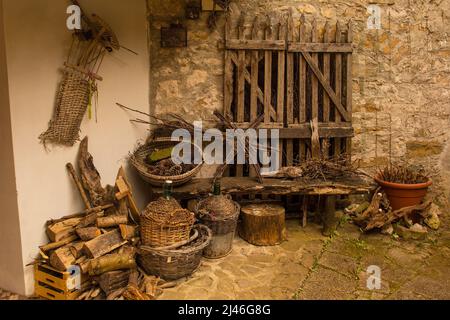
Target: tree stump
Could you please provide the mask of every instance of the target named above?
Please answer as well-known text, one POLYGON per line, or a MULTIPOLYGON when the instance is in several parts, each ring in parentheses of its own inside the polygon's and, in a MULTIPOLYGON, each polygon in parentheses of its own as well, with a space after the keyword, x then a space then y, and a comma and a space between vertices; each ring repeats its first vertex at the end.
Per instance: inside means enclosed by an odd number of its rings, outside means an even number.
POLYGON ((285 216, 285 209, 281 206, 270 204, 254 204, 243 207, 241 211, 242 222, 239 234, 243 239, 252 244, 262 246, 271 246, 279 244, 286 239, 285 216))

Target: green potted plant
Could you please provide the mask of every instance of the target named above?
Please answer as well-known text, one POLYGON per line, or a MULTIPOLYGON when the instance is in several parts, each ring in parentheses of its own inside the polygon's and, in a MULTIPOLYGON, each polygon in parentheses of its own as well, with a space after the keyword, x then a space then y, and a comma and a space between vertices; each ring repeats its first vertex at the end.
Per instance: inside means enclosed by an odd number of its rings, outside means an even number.
POLYGON ((387 167, 378 171, 374 178, 377 183, 383 188, 389 200, 393 210, 397 210, 406 207, 419 205, 427 193, 428 189, 432 184, 432 180, 426 175, 422 169, 408 165, 390 165, 387 167))

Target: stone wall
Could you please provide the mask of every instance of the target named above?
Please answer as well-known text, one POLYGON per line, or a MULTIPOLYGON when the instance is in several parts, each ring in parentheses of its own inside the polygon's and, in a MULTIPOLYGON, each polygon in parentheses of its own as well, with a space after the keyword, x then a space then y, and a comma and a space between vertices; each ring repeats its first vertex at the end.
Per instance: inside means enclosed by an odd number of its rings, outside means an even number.
MULTIPOLYGON (((240 0, 232 5, 233 15, 239 16, 241 11, 246 11, 250 23, 256 14, 287 11, 292 8, 296 21, 303 12, 309 21, 314 17, 322 22, 326 19, 334 21, 338 18, 344 23, 351 19, 354 29, 354 94, 354 113, 353 118, 356 135, 354 139, 354 157, 361 160, 362 167, 372 168, 387 163, 391 153, 393 159, 407 159, 412 162, 425 165, 439 183, 450 175, 450 125, 449 121, 450 107, 450 6, 450 0, 429 1, 421 0, 346 0, 340 1, 324 0, 318 1, 282 0, 240 0), (378 4, 382 10, 381 30, 368 30, 367 25, 368 16, 367 9, 368 4, 378 4)), ((184 16, 184 0, 149 0, 151 27, 151 100, 153 113, 162 113, 170 111, 182 114, 191 120, 212 120, 212 110, 222 108, 223 74, 223 51, 218 48, 218 43, 223 35, 223 16, 219 21, 217 29, 211 33, 207 27, 207 13, 202 14, 201 20, 183 21, 189 30, 189 43, 187 48, 175 49, 160 48, 159 27, 184 16)), ((434 187, 436 193, 442 189, 434 187)))

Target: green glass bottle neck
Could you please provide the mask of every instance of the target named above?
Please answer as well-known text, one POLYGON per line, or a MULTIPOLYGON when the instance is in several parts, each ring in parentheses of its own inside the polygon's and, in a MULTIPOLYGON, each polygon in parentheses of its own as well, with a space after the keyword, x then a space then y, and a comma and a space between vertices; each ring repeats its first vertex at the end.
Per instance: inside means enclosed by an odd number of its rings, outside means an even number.
POLYGON ((163 195, 166 199, 170 199, 172 196, 172 188, 173 186, 171 181, 166 181, 163 186, 163 195))

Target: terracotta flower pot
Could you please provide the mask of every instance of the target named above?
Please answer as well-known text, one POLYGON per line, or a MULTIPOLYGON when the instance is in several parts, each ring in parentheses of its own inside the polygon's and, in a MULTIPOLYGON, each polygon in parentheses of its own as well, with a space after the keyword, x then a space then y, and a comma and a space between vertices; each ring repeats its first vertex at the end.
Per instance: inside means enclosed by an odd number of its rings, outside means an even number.
POLYGON ((432 184, 431 178, 428 182, 416 184, 405 184, 393 183, 381 180, 376 177, 373 179, 382 187, 386 194, 394 211, 406 207, 418 205, 420 204, 427 193, 428 189, 432 184))

